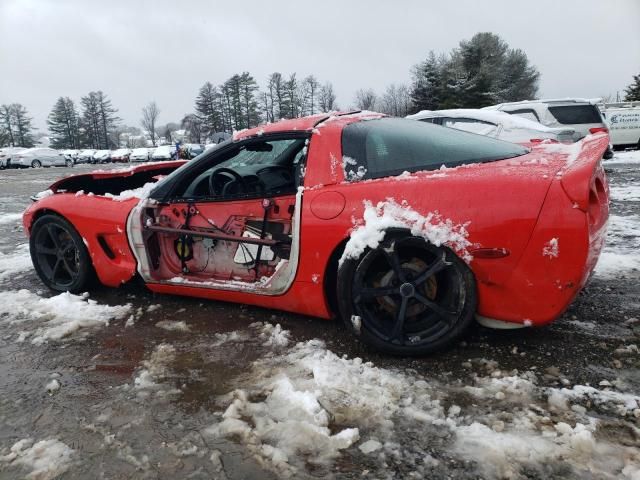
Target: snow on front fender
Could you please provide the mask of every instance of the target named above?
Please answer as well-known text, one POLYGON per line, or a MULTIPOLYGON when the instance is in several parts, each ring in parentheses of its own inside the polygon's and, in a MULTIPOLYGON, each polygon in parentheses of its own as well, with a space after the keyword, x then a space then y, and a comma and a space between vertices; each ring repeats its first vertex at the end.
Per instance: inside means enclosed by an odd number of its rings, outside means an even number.
POLYGON ((394 228, 409 229, 412 235, 421 237, 436 246, 446 245, 455 250, 465 262, 469 263, 473 258, 467 249, 472 245, 468 238, 469 234, 466 228, 470 223, 459 224, 444 218, 437 212, 429 212, 425 216, 412 209, 406 200, 399 204, 392 197, 375 205, 369 200, 364 200, 364 211, 362 220, 354 220, 354 226, 339 262, 340 267, 345 260, 359 258, 367 248, 375 249, 384 238, 387 230, 394 228))

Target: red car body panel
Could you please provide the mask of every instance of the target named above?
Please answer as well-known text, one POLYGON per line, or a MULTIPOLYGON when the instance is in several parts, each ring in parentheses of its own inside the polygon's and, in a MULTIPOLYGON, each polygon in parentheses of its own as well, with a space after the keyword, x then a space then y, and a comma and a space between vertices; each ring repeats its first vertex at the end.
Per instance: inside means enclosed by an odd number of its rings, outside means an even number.
MULTIPOLYGON (((363 120, 362 114, 338 116, 323 115, 279 122, 235 134, 234 141, 280 132, 305 131, 311 134, 306 163, 299 243, 299 261, 293 282, 285 292, 277 295, 266 295, 248 291, 222 290, 210 287, 158 282, 146 283, 152 291, 249 304, 326 318, 333 316, 330 306, 327 275, 336 273, 329 267, 348 239, 355 220, 362 219, 366 200, 375 204, 392 198, 397 202, 406 201, 411 208, 424 215, 436 211, 443 217, 466 227, 473 257, 469 264, 476 278, 479 302, 477 313, 483 317, 528 325, 543 325, 559 317, 584 285, 594 267, 603 245, 608 215, 608 186, 600 161, 609 141, 606 134, 591 135, 581 143, 573 158, 565 151, 544 145, 534 146, 529 154, 512 159, 357 182, 345 182, 342 164, 342 130, 347 124, 363 120)), ((24 214, 24 223, 27 233, 35 217, 49 210, 69 219, 86 241, 100 282, 113 287, 127 281, 136 273, 136 261, 125 232, 128 215, 139 200, 116 201, 100 196, 77 196, 73 193, 57 193, 32 204, 24 214), (106 242, 113 254, 111 259, 100 242, 106 242)), ((258 216, 259 212, 255 200, 197 205, 219 224, 230 215, 258 216)), ((167 166, 180 166, 183 162, 164 162, 135 167, 131 172, 148 171, 167 166)), ((94 174, 93 178, 106 178, 129 174, 113 172, 94 174)), ((65 181, 52 185, 53 191, 65 181)), ((364 114, 372 119, 378 114, 364 114)))

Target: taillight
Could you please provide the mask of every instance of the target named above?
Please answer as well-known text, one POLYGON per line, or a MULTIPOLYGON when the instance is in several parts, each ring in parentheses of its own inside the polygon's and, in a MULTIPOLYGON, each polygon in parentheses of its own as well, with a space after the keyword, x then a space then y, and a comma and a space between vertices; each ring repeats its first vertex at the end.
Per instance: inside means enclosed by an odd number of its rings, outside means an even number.
POLYGON ((550 138, 546 139, 534 138, 535 139, 530 139, 530 142, 533 143, 543 143, 541 142, 550 143, 559 143, 556 139, 550 138))
POLYGON ((608 128, 604 127, 592 127, 594 128, 590 128, 589 131, 591 134, 600 133, 598 132, 608 133, 608 128))

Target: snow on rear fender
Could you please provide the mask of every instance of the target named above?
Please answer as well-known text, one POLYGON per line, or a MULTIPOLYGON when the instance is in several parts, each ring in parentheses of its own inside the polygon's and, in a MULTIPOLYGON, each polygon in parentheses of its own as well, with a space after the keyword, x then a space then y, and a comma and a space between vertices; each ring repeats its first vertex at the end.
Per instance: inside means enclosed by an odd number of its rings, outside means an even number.
POLYGON ((374 206, 370 200, 363 200, 364 210, 362 219, 353 219, 354 226, 351 232, 343 253, 339 261, 340 267, 345 260, 359 258, 367 248, 375 249, 384 238, 387 231, 391 229, 407 229, 415 236, 421 237, 436 246, 446 245, 453 249, 462 259, 468 263, 473 259, 468 250, 472 245, 468 238, 469 234, 466 228, 470 222, 462 224, 444 218, 436 211, 423 215, 413 209, 406 200, 399 204, 392 198, 388 198, 384 201, 380 201, 374 206))

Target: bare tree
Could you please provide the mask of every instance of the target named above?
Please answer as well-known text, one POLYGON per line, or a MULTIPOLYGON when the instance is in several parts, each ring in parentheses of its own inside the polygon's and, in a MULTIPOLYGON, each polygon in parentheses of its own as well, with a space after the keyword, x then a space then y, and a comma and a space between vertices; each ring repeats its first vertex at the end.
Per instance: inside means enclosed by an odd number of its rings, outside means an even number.
POLYGON ((361 89, 356 92, 355 97, 355 103, 357 108, 361 110, 374 110, 376 106, 377 101, 377 97, 375 93, 372 89, 361 89))
POLYGON ((381 99, 379 107, 382 112, 389 115, 400 117, 406 116, 410 111, 412 104, 409 88, 403 84, 398 85, 394 84, 390 84, 386 89, 381 99))
POLYGON ((336 102, 336 96, 333 90, 333 86, 329 81, 320 87, 319 98, 319 108, 321 112, 329 112, 337 109, 336 102))
POLYGON ((141 120, 141 124, 144 129, 149 132, 153 146, 156 147, 156 123, 160 113, 160 111, 155 101, 153 101, 143 107, 142 112, 143 115, 141 120))

